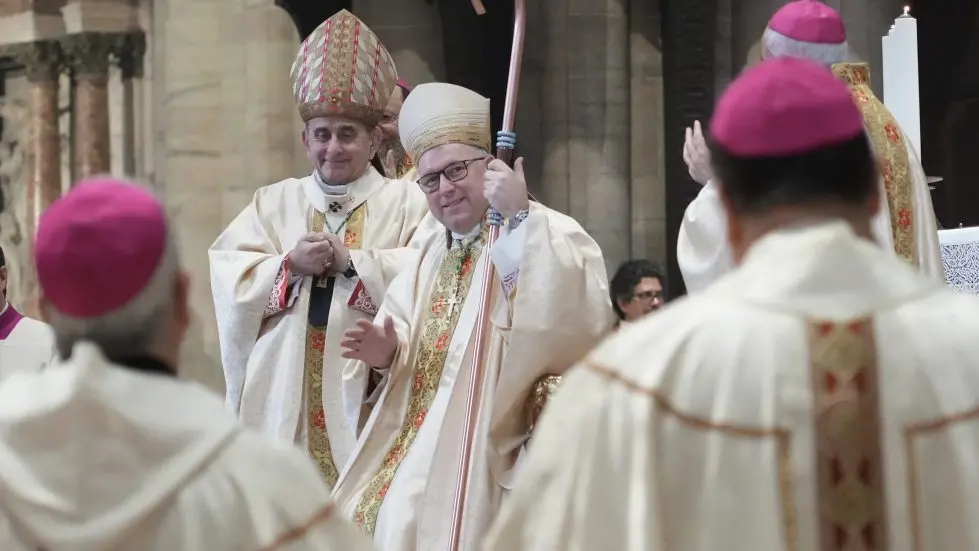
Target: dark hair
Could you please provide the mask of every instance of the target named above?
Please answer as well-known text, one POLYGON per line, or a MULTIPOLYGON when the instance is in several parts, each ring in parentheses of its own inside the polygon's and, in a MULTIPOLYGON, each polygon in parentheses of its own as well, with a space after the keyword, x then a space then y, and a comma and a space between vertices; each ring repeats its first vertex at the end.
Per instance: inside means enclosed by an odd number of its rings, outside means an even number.
POLYGON ((871 146, 865 134, 861 133, 858 137, 804 154, 778 157, 739 157, 731 154, 714 142, 709 143, 715 173, 723 185, 723 191, 735 211, 747 214, 758 214, 774 207, 806 204, 814 202, 860 204, 865 202, 875 190, 878 175, 876 163, 871 146))
POLYGON ((5 257, 4 252, 2 247, 0 247, 0 268, 5 267, 5 257))
POLYGON ((663 273, 654 263, 644 259, 625 261, 619 267, 610 282, 610 296, 613 308, 619 319, 624 319, 625 315, 619 306, 618 301, 629 301, 633 296, 633 291, 643 278, 654 278, 664 285, 663 273))

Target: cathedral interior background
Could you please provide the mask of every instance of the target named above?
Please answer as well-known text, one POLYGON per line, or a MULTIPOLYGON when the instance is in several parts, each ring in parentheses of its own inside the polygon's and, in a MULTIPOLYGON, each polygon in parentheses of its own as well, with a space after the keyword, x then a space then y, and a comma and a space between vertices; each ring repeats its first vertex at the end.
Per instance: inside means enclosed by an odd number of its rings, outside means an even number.
MULTIPOLYGON (((189 375, 223 390, 209 282, 206 248, 260 186, 310 171, 299 141, 300 123, 289 84, 289 68, 301 38, 339 9, 348 8, 375 30, 392 53, 402 77, 413 83, 442 79, 469 87, 493 99, 495 122, 501 118, 512 29, 512 4, 502 0, 484 0, 488 13, 480 18, 465 0, 0 0, 0 241, 7 252, 13 302, 28 309, 35 291, 29 257, 36 214, 80 177, 107 172, 134 176, 148 182, 165 200, 179 235, 184 262, 193 278, 196 320, 184 354, 189 375)), ((684 292, 672 253, 683 209, 699 190, 688 176, 680 155, 684 128, 697 119, 708 120, 715 96, 747 62, 769 17, 783 0, 540 0, 528 3, 528 24, 518 110, 518 154, 525 156, 530 190, 543 202, 576 218, 602 244, 610 269, 630 257, 652 258, 669 266, 669 292, 675 296, 684 292)), ((970 184, 970 160, 979 157, 979 136, 972 129, 979 110, 979 5, 974 0, 911 3, 920 31, 923 160, 928 173, 946 177, 933 194, 938 215, 945 227, 979 224, 979 190, 970 184)), ((879 94, 880 38, 904 4, 899 0, 829 0, 845 17, 853 50, 871 64, 879 94)))

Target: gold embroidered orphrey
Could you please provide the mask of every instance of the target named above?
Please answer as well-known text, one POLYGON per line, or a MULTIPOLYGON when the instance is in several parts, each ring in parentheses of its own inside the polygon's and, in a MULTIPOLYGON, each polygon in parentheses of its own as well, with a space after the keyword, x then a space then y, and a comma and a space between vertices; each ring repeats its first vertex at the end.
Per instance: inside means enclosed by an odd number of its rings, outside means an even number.
MULTIPOLYGON (((333 422, 343 422, 343 420, 327 420, 323 403, 323 374, 326 339, 326 326, 315 326, 308 324, 307 329, 305 347, 304 374, 304 389, 306 397, 306 414, 308 449, 329 488, 333 489, 338 479, 339 473, 334 460, 328 434, 328 423, 333 422)), ((367 210, 366 203, 362 203, 351 214, 347 221, 344 237, 344 244, 351 250, 359 250, 362 246, 363 229, 367 210)), ((317 233, 322 232, 326 223, 325 214, 314 209, 311 214, 309 224, 310 232, 317 233)), ((313 285, 325 285, 326 278, 316 277, 313 285)))
POLYGON ((871 90, 869 67, 866 63, 843 63, 832 66, 834 74, 849 86, 855 102, 861 111, 867 133, 873 145, 884 181, 895 253, 913 265, 917 264, 913 209, 912 184, 910 162, 906 144, 899 125, 893 116, 871 90))
POLYGON ((814 402, 813 415, 817 506, 819 543, 816 548, 822 551, 884 551, 888 549, 887 507, 884 484, 883 440, 880 406, 879 371, 872 318, 864 318, 844 323, 809 320, 807 330, 809 342, 811 378, 814 402))
POLYGON ((427 305, 422 328, 418 356, 413 367, 410 394, 403 424, 378 471, 367 486, 356 509, 354 522, 367 533, 373 535, 380 509, 390 484, 418 433, 438 390, 448 352, 449 345, 459 320, 462 308, 456 307, 467 295, 472 282, 475 265, 481 254, 486 231, 484 226, 483 236, 467 246, 449 248, 440 266, 427 305))

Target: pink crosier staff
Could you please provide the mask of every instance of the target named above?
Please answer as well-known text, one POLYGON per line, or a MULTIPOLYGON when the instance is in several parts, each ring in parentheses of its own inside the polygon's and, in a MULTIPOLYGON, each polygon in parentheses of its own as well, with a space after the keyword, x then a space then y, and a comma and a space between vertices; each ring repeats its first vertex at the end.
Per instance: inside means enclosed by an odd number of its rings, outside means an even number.
MULTIPOLYGON (((490 329, 489 311, 491 307, 492 291, 496 283, 495 272, 492 262, 487 258, 484 268, 479 306, 477 313, 477 330, 469 388, 462 447, 462 462, 460 466, 454 501, 454 514, 450 535, 450 551, 460 551, 462 525, 465 514, 467 494, 479 408, 482 398, 483 381, 485 370, 485 355, 490 329)), ((502 129, 497 135, 497 158, 511 165, 516 142, 515 115, 524 39, 525 21, 524 0, 515 0, 514 30, 502 129)), ((502 215, 491 206, 487 216, 489 228, 486 244, 487 250, 497 241, 504 220, 502 215)), ((480 0, 470 0, 479 15, 485 14, 485 9, 480 0)))

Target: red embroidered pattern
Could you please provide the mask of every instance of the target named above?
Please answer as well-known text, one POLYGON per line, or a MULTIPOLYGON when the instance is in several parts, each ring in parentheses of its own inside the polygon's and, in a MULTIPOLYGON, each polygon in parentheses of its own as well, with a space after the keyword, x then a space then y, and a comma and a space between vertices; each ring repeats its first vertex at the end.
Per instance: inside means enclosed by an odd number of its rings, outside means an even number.
POLYGON ((816 464, 817 514, 819 541, 817 548, 823 551, 871 551, 888 549, 888 537, 883 460, 882 429, 878 365, 872 318, 865 318, 849 322, 837 323, 812 320, 808 328, 814 408, 814 447, 816 464))
POLYGON ((362 281, 363 280, 359 280, 354 289, 348 302, 348 306, 352 309, 371 315, 375 315, 378 311, 378 307, 373 301, 362 281))
POLYGON ((288 304, 288 296, 289 282, 291 278, 290 262, 287 254, 282 262, 264 311, 263 317, 269 317, 285 310, 288 304))

